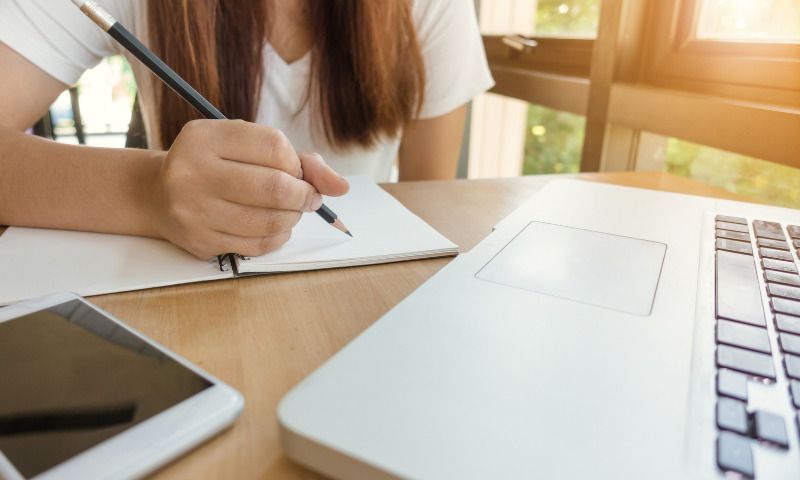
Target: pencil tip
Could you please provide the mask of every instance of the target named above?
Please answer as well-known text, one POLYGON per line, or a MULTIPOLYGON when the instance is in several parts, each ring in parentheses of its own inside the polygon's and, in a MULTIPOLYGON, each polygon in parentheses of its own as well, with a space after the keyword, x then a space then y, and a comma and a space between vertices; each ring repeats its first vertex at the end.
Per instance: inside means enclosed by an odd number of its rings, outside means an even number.
POLYGON ((331 225, 342 232, 350 236, 351 237, 353 237, 349 230, 340 219, 337 218, 331 225))

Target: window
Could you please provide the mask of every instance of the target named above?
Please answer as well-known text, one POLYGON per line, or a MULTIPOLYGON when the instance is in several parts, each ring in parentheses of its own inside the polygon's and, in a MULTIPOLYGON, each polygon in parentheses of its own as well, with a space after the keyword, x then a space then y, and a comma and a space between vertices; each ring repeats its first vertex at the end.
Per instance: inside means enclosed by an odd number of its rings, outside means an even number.
POLYGON ((800 77, 800 24, 798 20, 800 5, 796 0, 662 0, 653 3, 646 40, 649 45, 644 57, 645 81, 656 85, 745 100, 786 105, 797 104, 797 90, 800 77))
POLYGON ((744 41, 791 42, 800 42, 800 2, 792 0, 703 0, 700 12, 700 20, 696 34, 699 39, 710 39, 744 41))
POLYGON ((482 2, 480 13, 481 27, 496 86, 493 91, 506 97, 490 94, 474 99, 470 134, 470 162, 468 174, 471 178, 505 176, 524 174, 569 172, 578 170, 585 123, 583 119, 588 93, 588 81, 593 39, 597 33, 601 0, 489 0, 482 2), (538 41, 538 46, 526 52, 516 52, 503 42, 503 36, 510 33, 528 36, 538 41))
MULTIPOLYGON (((796 0, 604 0, 600 1, 516 0, 482 1, 481 20, 485 35, 484 42, 497 85, 493 92, 516 100, 496 100, 507 104, 504 123, 494 123, 495 134, 508 136, 491 148, 473 153, 470 161, 485 161, 487 156, 502 154, 499 163, 506 162, 508 144, 523 151, 522 159, 513 167, 526 173, 551 173, 581 170, 658 170, 683 175, 782 205, 800 207, 800 134, 800 3, 796 0), (535 48, 512 48, 504 42, 504 34, 524 34, 539 42, 535 48), (526 24, 521 18, 527 16, 535 21, 526 24)), ((482 174, 510 174, 508 165, 503 169, 482 168, 482 174)))

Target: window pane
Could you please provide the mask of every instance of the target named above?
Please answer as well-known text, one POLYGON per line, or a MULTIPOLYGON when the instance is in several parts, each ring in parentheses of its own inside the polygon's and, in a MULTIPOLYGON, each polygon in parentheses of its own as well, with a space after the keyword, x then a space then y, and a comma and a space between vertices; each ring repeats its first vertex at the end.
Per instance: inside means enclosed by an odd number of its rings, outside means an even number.
POLYGON ((537 4, 534 26, 534 31, 536 35, 550 36, 595 37, 597 32, 599 14, 600 0, 539 0, 537 4))
POLYGON ((499 35, 513 33, 528 35, 580 37, 596 37, 599 15, 600 0, 480 0, 480 22, 482 34, 499 35))
POLYGON ((667 172, 691 178, 759 199, 772 204, 796 208, 800 207, 800 170, 754 158, 720 150, 673 138, 669 138, 667 145, 667 155, 665 166, 667 172))
POLYGON ((108 133, 126 133, 129 124, 136 88, 131 69, 124 57, 116 56, 104 59, 99 65, 85 73, 79 81, 80 103, 84 126, 87 134, 108 133))
MULTIPOLYGON (((104 59, 100 64, 84 73, 78 83, 80 110, 87 144, 94 146, 124 147, 136 91, 136 86, 133 74, 129 64, 122 55, 104 59)), ((66 143, 77 143, 74 118, 69 92, 64 92, 51 107, 55 134, 58 141, 66 143)))
POLYGON ((571 113, 560 111, 537 105, 530 105, 528 110, 523 169, 523 174, 568 173, 579 172, 580 162, 585 126, 585 118, 571 113))
POLYGON ((75 136, 75 122, 71 104, 70 93, 66 90, 60 94, 54 103, 50 106, 50 111, 53 122, 53 129, 56 137, 71 136, 75 136))
POLYGON ((472 104, 469 143, 469 155, 468 178, 481 178, 514 177, 523 174, 571 173, 579 170, 585 124, 584 117, 511 98, 485 93, 475 98, 472 104))
POLYGON ((697 32, 698 38, 732 40, 771 41, 786 42, 800 42, 800 1, 796 0, 702 0, 700 19, 697 32))

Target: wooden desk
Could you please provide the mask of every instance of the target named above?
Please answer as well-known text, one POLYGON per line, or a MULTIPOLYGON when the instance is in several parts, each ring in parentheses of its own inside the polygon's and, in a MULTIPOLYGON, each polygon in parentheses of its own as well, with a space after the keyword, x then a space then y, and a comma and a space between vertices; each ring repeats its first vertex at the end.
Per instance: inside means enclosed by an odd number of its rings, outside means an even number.
MULTIPOLYGON (((245 478, 249 479, 318 478, 316 474, 292 463, 281 453, 275 411, 281 396, 451 260, 446 258, 376 266, 265 276, 156 289, 95 297, 91 300, 154 339, 182 355, 241 391, 246 399, 245 411, 234 427, 157 473, 159 478, 245 478)), ((385 189, 466 251, 478 243, 491 229, 494 224, 554 177, 543 176, 493 180, 426 182, 386 185, 385 189)), ((724 191, 675 176, 652 173, 616 173, 578 175, 581 179, 734 199, 742 199, 724 191)))

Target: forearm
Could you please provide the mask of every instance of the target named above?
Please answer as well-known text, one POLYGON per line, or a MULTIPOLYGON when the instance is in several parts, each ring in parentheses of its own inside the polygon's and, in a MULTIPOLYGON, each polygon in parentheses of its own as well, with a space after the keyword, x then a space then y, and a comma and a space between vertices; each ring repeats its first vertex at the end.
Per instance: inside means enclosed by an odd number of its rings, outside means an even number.
POLYGON ((110 149, 65 145, 24 134, 5 127, 0 127, 0 225, 28 226, 138 235, 155 237, 159 235, 152 214, 155 201, 156 184, 163 156, 162 152, 122 149, 110 149))

